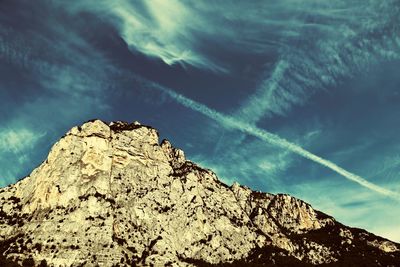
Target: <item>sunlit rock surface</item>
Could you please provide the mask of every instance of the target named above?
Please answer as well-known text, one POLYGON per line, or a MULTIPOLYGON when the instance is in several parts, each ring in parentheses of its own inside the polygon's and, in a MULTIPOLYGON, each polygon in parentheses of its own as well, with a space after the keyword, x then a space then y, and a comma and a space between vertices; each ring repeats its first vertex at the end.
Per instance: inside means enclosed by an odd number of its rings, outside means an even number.
POLYGON ((309 204, 288 195, 256 192, 235 182, 231 187, 220 182, 214 173, 186 160, 183 151, 175 148, 166 140, 159 143, 157 130, 136 123, 113 122, 109 124, 96 120, 73 128, 53 146, 47 159, 27 177, 15 184, 0 190, 0 266, 210 266, 214 264, 230 266, 310 266, 314 265, 335 266, 400 266, 400 245, 362 230, 344 226, 331 217, 313 209, 309 204))

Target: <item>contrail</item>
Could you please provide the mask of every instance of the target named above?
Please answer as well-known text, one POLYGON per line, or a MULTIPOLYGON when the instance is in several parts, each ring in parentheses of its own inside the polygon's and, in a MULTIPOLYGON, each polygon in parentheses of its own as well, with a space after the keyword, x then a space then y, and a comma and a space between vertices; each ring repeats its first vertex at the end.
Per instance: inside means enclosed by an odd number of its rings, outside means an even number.
POLYGON ((271 108, 278 112, 279 108, 275 106, 272 100, 276 94, 276 91, 281 90, 279 91, 285 92, 280 83, 284 77, 285 73, 289 68, 288 62, 284 60, 280 60, 275 66, 273 71, 270 77, 265 81, 262 84, 256 91, 255 94, 250 96, 239 109, 235 114, 243 118, 247 121, 253 123, 257 122, 261 118, 268 112, 270 112, 271 108))
POLYGON ((391 25, 399 25, 399 10, 392 7, 400 5, 398 1, 329 1, 329 5, 320 1, 300 1, 294 10, 292 5, 287 5, 288 1, 283 0, 271 5, 274 11, 285 10, 292 14, 290 20, 286 17, 253 16, 265 25, 256 29, 257 35, 256 40, 260 41, 264 35, 261 31, 272 25, 271 30, 274 34, 272 39, 279 40, 278 44, 265 47, 274 51, 279 55, 273 70, 266 67, 254 94, 248 97, 234 114, 239 116, 249 122, 256 123, 260 118, 276 115, 284 115, 296 105, 304 103, 315 93, 324 90, 330 90, 354 75, 359 75, 368 71, 374 66, 387 60, 398 60, 400 56, 400 35, 399 28, 391 25), (285 35, 287 29, 297 36, 285 35), (364 18, 370 19, 367 24, 364 18), (269 17, 271 21, 264 20, 269 17), (385 14, 384 18, 379 14, 385 14), (313 36, 319 36, 316 40, 313 36))
POLYGON ((154 83, 151 83, 152 86, 168 95, 176 101, 184 106, 200 113, 222 124, 228 128, 240 130, 244 133, 257 137, 271 144, 290 151, 312 161, 313 161, 331 170, 352 181, 357 183, 366 188, 396 200, 400 200, 400 194, 396 192, 389 190, 374 184, 361 177, 346 170, 328 160, 322 158, 304 149, 298 145, 291 142, 274 134, 259 128, 253 125, 223 114, 210 108, 205 105, 188 98, 171 90, 154 83))

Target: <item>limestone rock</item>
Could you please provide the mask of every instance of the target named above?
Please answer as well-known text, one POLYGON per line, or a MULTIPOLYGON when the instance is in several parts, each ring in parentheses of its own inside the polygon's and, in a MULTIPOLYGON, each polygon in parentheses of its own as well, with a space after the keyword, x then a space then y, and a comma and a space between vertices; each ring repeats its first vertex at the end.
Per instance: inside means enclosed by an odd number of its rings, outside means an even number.
POLYGON ((309 204, 288 195, 257 192, 235 183, 230 187, 220 182, 214 173, 186 160, 183 151, 173 147, 167 139, 159 143, 157 130, 136 122, 131 124, 119 121, 108 124, 98 120, 94 120, 73 128, 52 147, 47 159, 27 177, 14 184, 0 190, 0 266, 209 266, 216 264, 243 266, 308 266, 322 264, 333 266, 396 266, 400 261, 400 245, 362 230, 344 226, 331 217, 313 209, 309 204))

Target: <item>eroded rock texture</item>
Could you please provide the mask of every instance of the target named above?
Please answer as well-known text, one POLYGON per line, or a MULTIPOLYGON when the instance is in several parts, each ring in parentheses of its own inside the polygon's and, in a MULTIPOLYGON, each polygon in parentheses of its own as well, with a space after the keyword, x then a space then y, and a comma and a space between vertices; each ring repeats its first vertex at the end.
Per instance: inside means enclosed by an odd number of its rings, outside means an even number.
POLYGON ((25 178, 15 184, 0 190, 0 266, 210 266, 214 265, 235 266, 310 266, 314 265, 337 266, 400 266, 399 245, 362 230, 344 226, 331 217, 313 209, 309 204, 288 195, 255 192, 236 183, 230 186, 220 182, 214 173, 186 160, 183 151, 175 148, 166 140, 159 143, 157 130, 135 123, 116 122, 109 124, 96 120, 73 128, 52 148, 46 161, 25 178))

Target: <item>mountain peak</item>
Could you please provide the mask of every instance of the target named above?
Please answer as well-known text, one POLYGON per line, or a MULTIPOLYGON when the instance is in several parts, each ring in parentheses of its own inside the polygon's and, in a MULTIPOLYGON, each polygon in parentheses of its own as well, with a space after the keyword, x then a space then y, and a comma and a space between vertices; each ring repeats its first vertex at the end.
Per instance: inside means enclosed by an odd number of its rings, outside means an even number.
POLYGON ((153 265, 190 266, 218 264, 255 265, 290 265, 305 266, 318 264, 337 265, 341 264, 378 266, 394 264, 400 260, 399 245, 362 230, 345 226, 301 200, 285 194, 273 194, 253 191, 249 188, 235 183, 231 186, 222 183, 212 171, 204 169, 185 158, 183 151, 174 147, 166 139, 159 143, 157 130, 137 122, 129 123, 119 121, 108 123, 98 120, 94 120, 73 128, 52 147, 47 159, 27 177, 15 184, 0 190, 1 207, 0 212, 0 261, 29 266, 44 264, 52 266, 122 266, 153 265))
POLYGON ((53 146, 45 162, 32 172, 28 179, 29 183, 22 181, 20 190, 16 192, 17 196, 27 200, 27 204, 24 207, 24 212, 34 212, 38 207, 45 208, 67 205, 71 200, 76 199, 92 188, 101 194, 110 194, 114 183, 113 169, 123 168, 130 163, 132 158, 137 157, 143 160, 150 156, 157 157, 167 157, 162 148, 171 149, 164 146, 158 146, 158 131, 148 126, 144 126, 137 122, 131 123, 118 121, 108 124, 100 120, 91 120, 80 126, 73 127, 70 131, 53 146))

